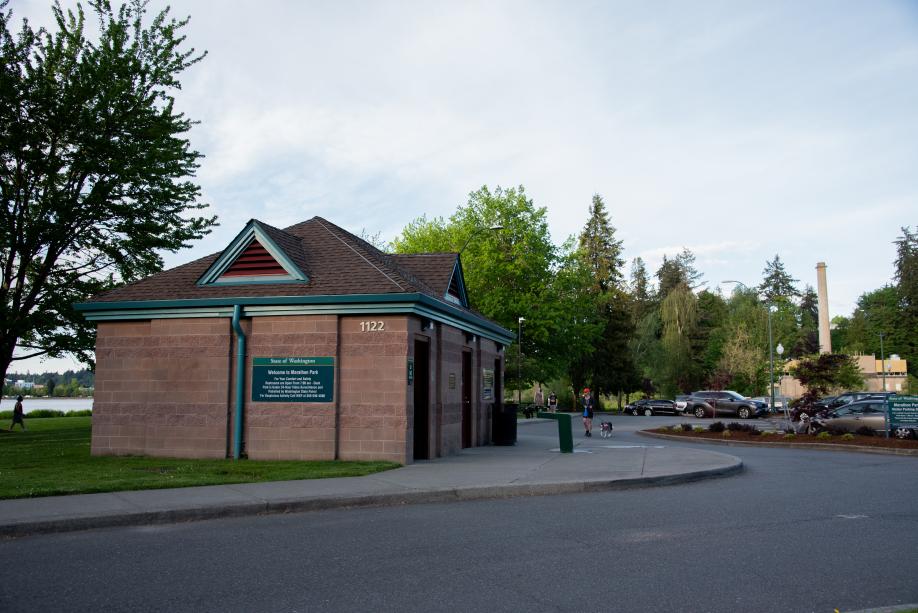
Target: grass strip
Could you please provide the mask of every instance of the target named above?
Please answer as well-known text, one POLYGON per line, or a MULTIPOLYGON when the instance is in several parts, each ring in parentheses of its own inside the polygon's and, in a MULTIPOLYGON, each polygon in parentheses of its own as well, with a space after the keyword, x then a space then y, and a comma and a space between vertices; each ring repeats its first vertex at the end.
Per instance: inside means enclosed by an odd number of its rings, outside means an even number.
POLYGON ((91 417, 68 417, 31 420, 26 416, 27 431, 7 432, 8 423, 0 423, 0 499, 182 487, 224 484, 362 476, 399 467, 398 463, 378 461, 236 461, 224 459, 198 460, 142 457, 138 456, 118 457, 109 456, 95 457, 90 455, 91 417))

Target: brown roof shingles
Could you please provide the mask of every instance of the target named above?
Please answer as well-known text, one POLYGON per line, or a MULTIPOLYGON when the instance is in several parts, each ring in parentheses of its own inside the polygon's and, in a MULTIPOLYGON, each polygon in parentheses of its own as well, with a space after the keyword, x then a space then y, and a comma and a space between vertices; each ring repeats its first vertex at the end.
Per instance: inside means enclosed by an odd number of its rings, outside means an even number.
POLYGON ((423 293, 439 300, 444 298, 455 263, 457 254, 388 255, 350 233, 319 217, 280 230, 256 220, 271 238, 310 279, 305 283, 287 283, 198 286, 197 281, 221 254, 215 253, 93 297, 89 302, 117 302, 245 297, 306 296, 407 293, 423 293))

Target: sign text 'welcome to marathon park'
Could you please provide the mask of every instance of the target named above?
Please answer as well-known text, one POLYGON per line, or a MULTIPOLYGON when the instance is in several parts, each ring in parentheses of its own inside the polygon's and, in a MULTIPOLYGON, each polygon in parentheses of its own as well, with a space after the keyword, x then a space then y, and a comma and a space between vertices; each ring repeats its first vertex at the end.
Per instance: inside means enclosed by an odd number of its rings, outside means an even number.
POLYGON ((313 402, 324 403, 333 401, 334 373, 334 357, 254 357, 253 361, 252 382, 252 402, 313 402))

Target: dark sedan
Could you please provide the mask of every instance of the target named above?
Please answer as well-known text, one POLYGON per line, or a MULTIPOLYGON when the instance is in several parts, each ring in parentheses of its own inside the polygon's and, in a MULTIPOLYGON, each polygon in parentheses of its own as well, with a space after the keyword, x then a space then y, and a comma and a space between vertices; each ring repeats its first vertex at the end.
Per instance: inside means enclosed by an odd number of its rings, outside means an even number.
POLYGON ((649 416, 660 414, 680 415, 683 413, 672 400, 660 399, 642 399, 629 404, 624 408, 625 412, 636 416, 640 415, 649 416))

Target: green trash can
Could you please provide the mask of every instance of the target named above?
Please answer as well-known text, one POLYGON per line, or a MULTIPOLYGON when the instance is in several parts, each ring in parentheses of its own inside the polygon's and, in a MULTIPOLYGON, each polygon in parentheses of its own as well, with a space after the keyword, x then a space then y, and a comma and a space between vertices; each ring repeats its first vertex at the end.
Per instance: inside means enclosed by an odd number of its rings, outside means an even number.
POLYGON ((573 447, 572 424, 571 414, 561 413, 539 412, 537 417, 541 418, 557 420, 558 424, 559 444, 561 453, 573 453, 573 447))

